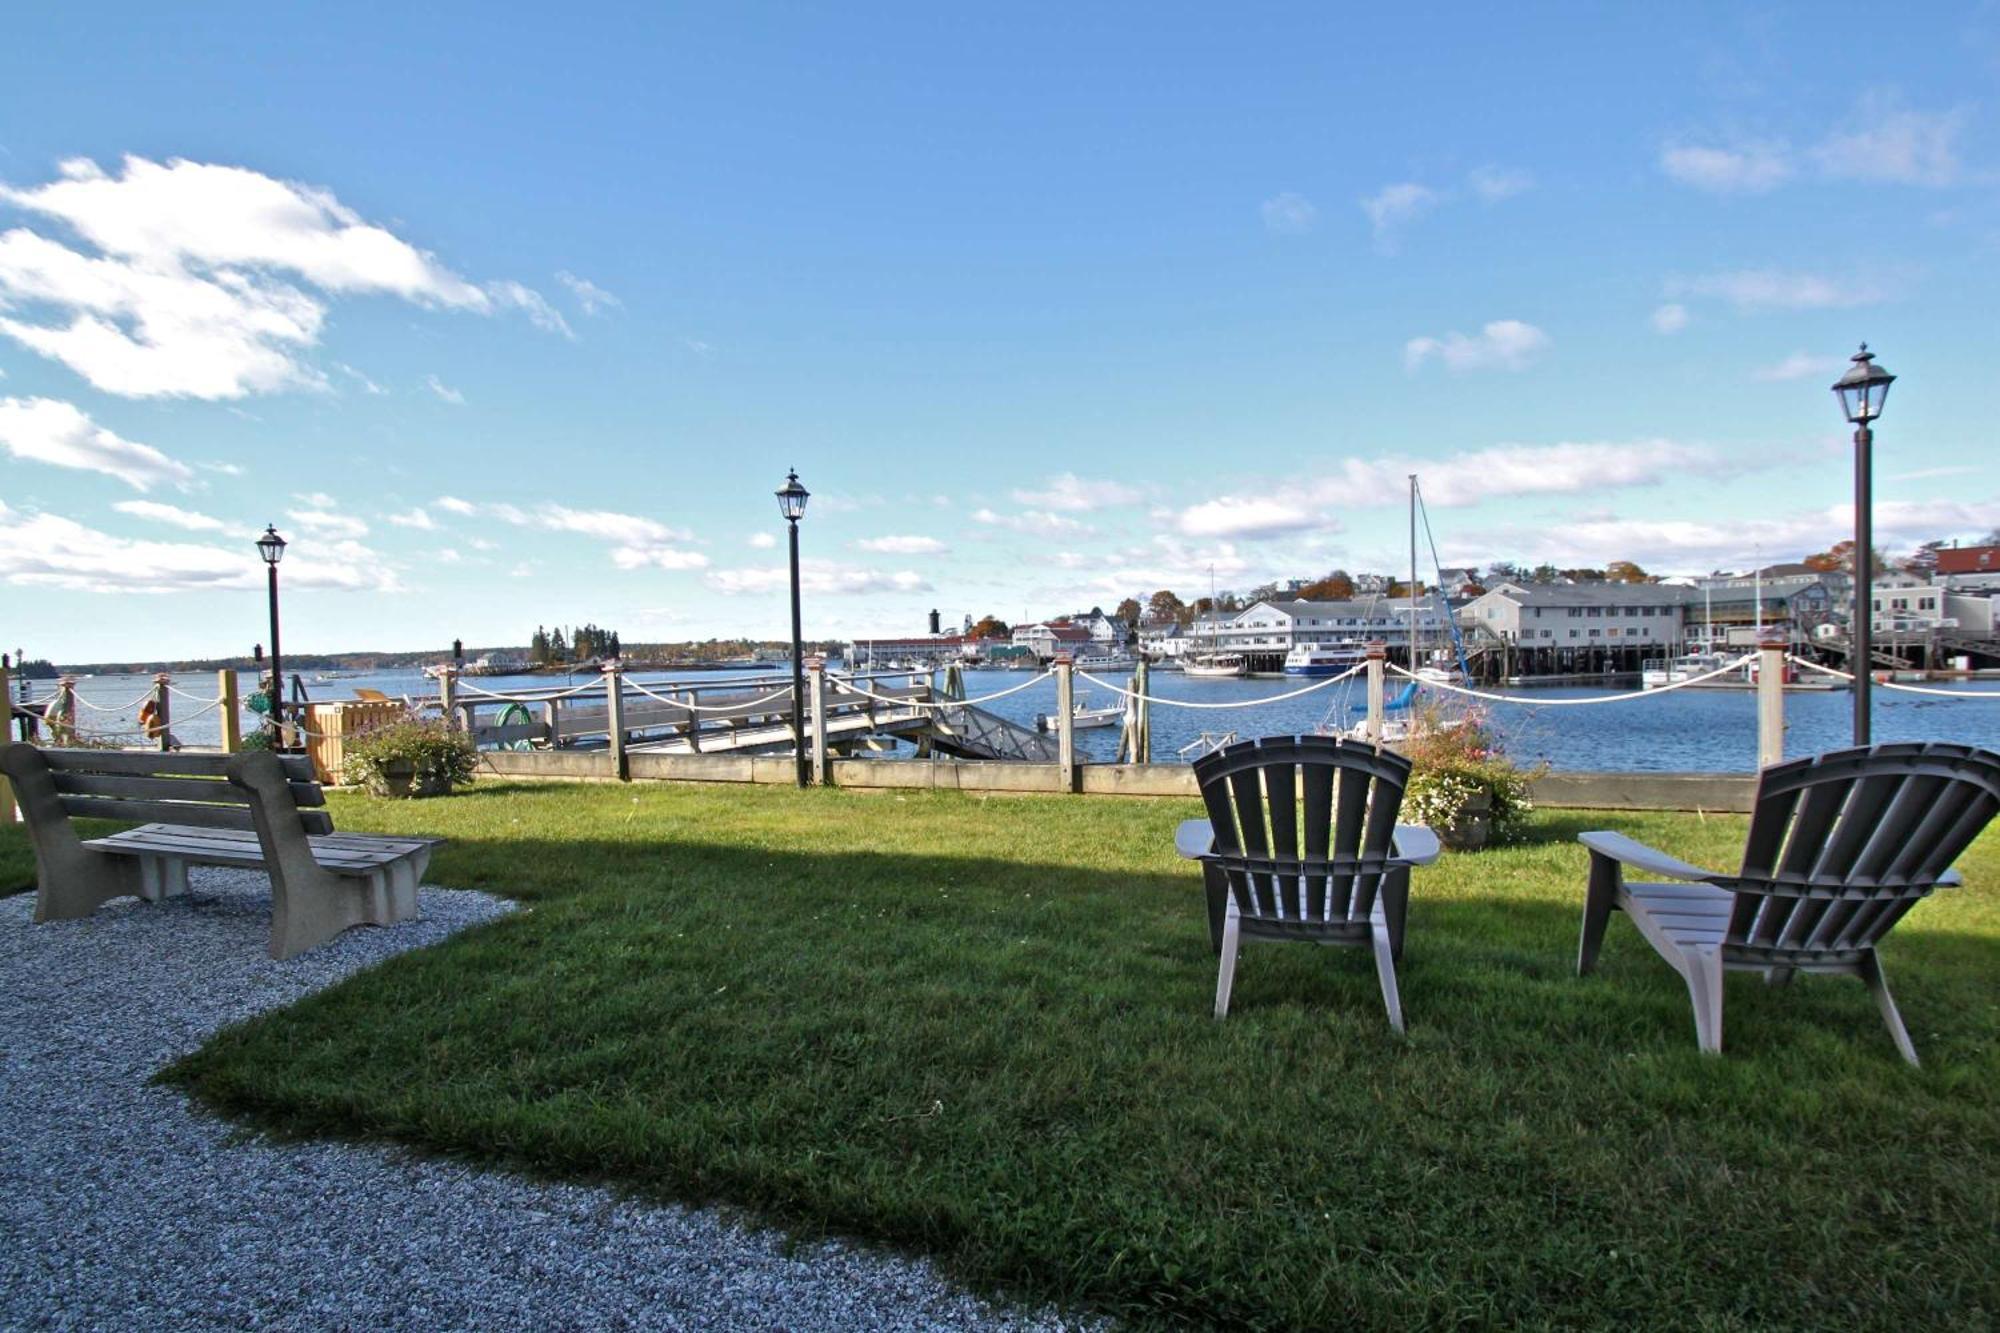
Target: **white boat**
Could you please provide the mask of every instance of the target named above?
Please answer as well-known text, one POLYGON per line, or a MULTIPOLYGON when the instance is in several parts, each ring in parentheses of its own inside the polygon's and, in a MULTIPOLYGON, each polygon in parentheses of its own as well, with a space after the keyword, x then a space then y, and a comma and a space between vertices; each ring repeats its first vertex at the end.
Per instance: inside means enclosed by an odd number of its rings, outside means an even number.
POLYGON ((1131 666, 1134 659, 1128 654, 1120 652, 1079 656, 1073 659, 1074 665, 1078 670, 1097 671, 1115 670, 1131 666))
POLYGON ((1641 681, 1643 689, 1655 689, 1670 685, 1682 684, 1696 677, 1715 670, 1724 664, 1725 659, 1719 654, 1697 652, 1685 654, 1669 659, 1650 659, 1642 662, 1641 681))
MULTIPOLYGON (((1092 706, 1087 698, 1080 697, 1074 702, 1071 718, 1072 731, 1103 728, 1115 725, 1122 719, 1125 710, 1122 704, 1099 707, 1092 706)), ((1057 720, 1046 714, 1037 714, 1035 720, 1036 730, 1046 733, 1057 729, 1057 720)))
POLYGON ((1216 679, 1241 677, 1247 672, 1244 658, 1237 654, 1208 654, 1197 657, 1183 658, 1182 671, 1186 676, 1196 679, 1216 679))
POLYGON ((1286 675, 1320 677, 1339 675, 1366 661, 1366 649, 1353 643, 1337 644, 1302 644, 1292 649, 1285 658, 1283 668, 1286 675))
POLYGON ((1432 651, 1429 662, 1413 672, 1416 679, 1425 683, 1455 685, 1464 683, 1464 674, 1454 663, 1449 653, 1441 649, 1432 651))

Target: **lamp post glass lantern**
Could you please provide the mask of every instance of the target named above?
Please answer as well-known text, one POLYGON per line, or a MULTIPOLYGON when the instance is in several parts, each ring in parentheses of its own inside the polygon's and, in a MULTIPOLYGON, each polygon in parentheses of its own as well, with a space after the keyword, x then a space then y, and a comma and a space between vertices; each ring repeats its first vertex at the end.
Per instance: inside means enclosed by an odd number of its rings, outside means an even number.
POLYGON ((265 533, 256 540, 256 547, 267 566, 271 677, 270 707, 269 716, 274 749, 281 749, 284 741, 282 716, 283 704, 283 687, 279 637, 278 566, 288 545, 271 524, 267 526, 265 533))
POLYGON ((1896 377, 1876 363, 1864 342, 1846 373, 1832 387, 1846 419, 1855 426, 1853 576, 1854 584, 1849 663, 1852 672, 1854 701, 1853 744, 1859 746, 1871 744, 1872 642, 1873 592, 1872 583, 1872 423, 1881 415, 1889 388, 1896 377))
POLYGON ((804 740, 802 637, 799 547, 798 525, 804 514, 809 493, 800 482, 795 470, 789 470, 786 484, 775 493, 783 518, 788 522, 791 607, 792 723, 795 746, 796 782, 802 789, 810 784, 810 768, 804 740))

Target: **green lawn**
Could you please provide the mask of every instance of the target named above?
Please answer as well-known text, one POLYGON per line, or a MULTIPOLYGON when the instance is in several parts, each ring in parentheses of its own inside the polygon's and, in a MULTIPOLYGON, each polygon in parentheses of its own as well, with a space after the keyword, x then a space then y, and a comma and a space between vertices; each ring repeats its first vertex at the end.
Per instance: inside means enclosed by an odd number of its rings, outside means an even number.
POLYGON ((1447 860, 1415 879, 1403 983, 1409 1038, 1389 1032, 1366 953, 1273 943, 1247 945, 1230 1019, 1210 1019, 1214 978, 1196 872, 1170 850, 1187 803, 744 788, 492 784, 449 800, 391 805, 335 795, 342 828, 447 834, 432 880, 512 894, 530 909, 223 1035, 171 1073, 211 1104, 287 1132, 378 1136, 556 1175, 614 1180, 649 1195, 737 1204, 803 1233, 854 1233, 928 1252, 980 1288, 1133 1318, 1252 1327, 1543 1325, 1989 1327, 2000 1314, 2000 991, 2000 835, 1988 834, 1966 863, 1970 888, 1925 902, 1892 936, 1885 964, 1926 1066, 1904 1067, 1858 982, 1808 978, 1781 992, 1732 976, 1724 1059, 1699 1057, 1683 986, 1619 918, 1595 977, 1571 974, 1585 862, 1575 832, 1617 826, 1697 860, 1732 861, 1741 819, 1542 813, 1525 844, 1447 860))

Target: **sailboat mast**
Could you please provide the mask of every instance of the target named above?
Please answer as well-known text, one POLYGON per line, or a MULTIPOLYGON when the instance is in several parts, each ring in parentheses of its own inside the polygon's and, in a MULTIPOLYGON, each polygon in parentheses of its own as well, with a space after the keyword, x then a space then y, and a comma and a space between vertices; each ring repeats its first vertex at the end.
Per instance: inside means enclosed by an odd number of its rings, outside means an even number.
POLYGON ((1409 474, 1409 532, 1410 578, 1408 588, 1409 610, 1408 665, 1413 674, 1417 669, 1418 618, 1417 609, 1417 556, 1416 533, 1417 507, 1417 474, 1409 474))

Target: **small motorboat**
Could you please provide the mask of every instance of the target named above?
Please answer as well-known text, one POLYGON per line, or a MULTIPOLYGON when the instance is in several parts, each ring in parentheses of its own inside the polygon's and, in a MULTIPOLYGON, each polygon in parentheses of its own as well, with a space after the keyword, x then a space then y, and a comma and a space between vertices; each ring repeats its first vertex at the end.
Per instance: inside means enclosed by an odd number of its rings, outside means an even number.
MULTIPOLYGON (((1080 698, 1072 705, 1071 726, 1073 730, 1097 729, 1113 726, 1121 720, 1125 711, 1123 705, 1092 706, 1086 698, 1080 698)), ((1046 714, 1037 714, 1035 720, 1036 730, 1046 733, 1058 730, 1057 720, 1046 714)))

